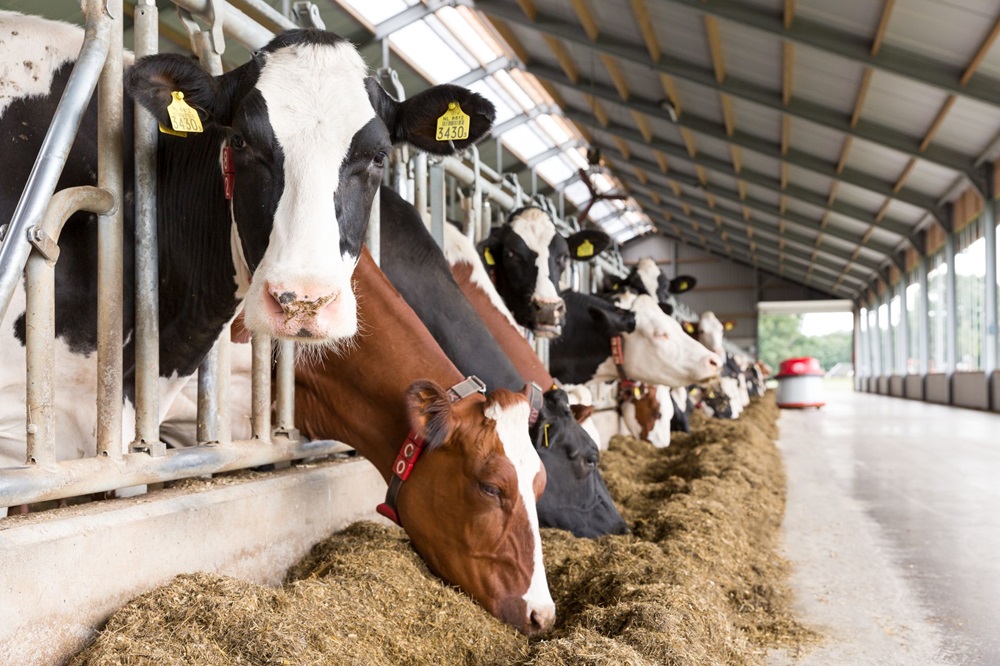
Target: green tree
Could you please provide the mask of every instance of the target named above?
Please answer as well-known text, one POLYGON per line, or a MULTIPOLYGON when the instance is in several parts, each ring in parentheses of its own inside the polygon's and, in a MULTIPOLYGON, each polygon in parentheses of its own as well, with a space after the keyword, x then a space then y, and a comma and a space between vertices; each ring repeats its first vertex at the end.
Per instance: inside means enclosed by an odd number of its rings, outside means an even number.
POLYGON ((838 363, 851 363, 853 336, 851 331, 839 331, 819 336, 806 336, 801 333, 802 315, 764 315, 759 318, 760 359, 776 370, 783 359, 811 356, 817 358, 824 370, 828 370, 838 363))

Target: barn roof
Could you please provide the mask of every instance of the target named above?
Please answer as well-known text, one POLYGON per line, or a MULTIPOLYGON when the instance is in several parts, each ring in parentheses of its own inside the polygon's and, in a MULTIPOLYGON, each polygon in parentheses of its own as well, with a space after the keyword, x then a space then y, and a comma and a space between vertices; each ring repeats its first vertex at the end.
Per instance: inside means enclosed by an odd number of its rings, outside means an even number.
MULTIPOLYGON (((392 64, 406 90, 418 90, 430 82, 456 81, 488 95, 499 106, 497 141, 481 144, 482 162, 527 177, 535 167, 538 191, 562 193, 569 207, 586 208, 594 191, 623 198, 595 202, 588 218, 625 244, 655 232, 839 297, 856 298, 877 280, 907 267, 906 255, 924 254, 924 234, 933 227, 951 229, 949 205, 970 188, 984 196, 991 193, 992 163, 1000 154, 1000 53, 993 45, 1000 30, 1000 13, 994 0, 589 0, 317 0, 325 26, 357 42, 371 65, 383 63, 382 38, 389 37, 392 64)), ((77 8, 64 0, 3 0, 2 6, 36 13, 42 5, 69 19, 77 8)), ((187 42, 179 21, 171 17, 162 35, 180 45, 187 42)), ((233 5, 281 5, 281 1, 236 0, 233 5)), ((229 59, 241 56, 239 47, 226 52, 229 59)))

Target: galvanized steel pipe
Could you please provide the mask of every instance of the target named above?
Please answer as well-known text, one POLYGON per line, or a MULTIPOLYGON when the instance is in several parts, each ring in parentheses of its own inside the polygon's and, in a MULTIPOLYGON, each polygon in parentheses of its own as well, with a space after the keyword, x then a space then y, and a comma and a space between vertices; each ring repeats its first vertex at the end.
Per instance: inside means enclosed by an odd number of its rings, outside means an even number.
POLYGON ((253 437, 267 441, 271 439, 271 368, 272 350, 271 337, 260 334, 254 334, 252 338, 252 394, 251 405, 252 409, 251 424, 253 437))
MULTIPOLYGON (((158 260, 156 189, 156 155, 158 136, 157 119, 139 103, 135 103, 134 133, 135 137, 135 328, 135 440, 132 446, 155 454, 160 453, 159 440, 159 381, 158 260)), ((134 11, 135 53, 137 58, 155 54, 158 49, 158 12, 154 0, 139 0, 134 11)))
MULTIPOLYGON (((123 454, 122 415, 123 387, 122 373, 123 319, 123 212, 119 204, 110 212, 100 216, 98 228, 98 280, 97 360, 98 366, 97 397, 97 453, 117 458, 123 454)), ((123 191, 123 59, 122 46, 123 12, 121 0, 105 0, 105 7, 110 17, 109 50, 98 86, 98 187, 121 195, 123 191)))
POLYGON ((110 34, 113 30, 114 24, 104 13, 100 0, 89 0, 85 5, 86 24, 83 47, 71 74, 8 227, 5 239, 0 245, 0 321, 4 318, 15 288, 20 280, 31 249, 27 234, 29 229, 38 224, 54 191, 95 88, 110 47, 110 34))
MULTIPOLYGON (((55 366, 55 257, 47 258, 37 248, 28 258, 25 274, 26 278, 26 425, 27 441, 26 462, 43 465, 55 462, 54 388, 55 366)), ((89 186, 84 186, 62 190, 53 195, 39 226, 32 230, 54 248, 57 244, 63 227, 74 213, 81 210, 97 213, 107 213, 115 208, 115 198, 110 192, 89 186)))

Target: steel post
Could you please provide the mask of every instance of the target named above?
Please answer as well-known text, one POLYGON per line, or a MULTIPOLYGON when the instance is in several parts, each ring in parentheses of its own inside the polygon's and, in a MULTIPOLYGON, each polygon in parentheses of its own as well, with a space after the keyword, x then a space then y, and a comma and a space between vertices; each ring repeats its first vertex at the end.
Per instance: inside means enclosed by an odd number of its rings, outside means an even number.
POLYGON ((98 285, 97 356, 98 369, 97 388, 97 454, 120 458, 123 453, 122 412, 123 390, 122 372, 123 320, 122 294, 123 282, 123 212, 121 206, 121 194, 123 190, 122 130, 123 112, 123 59, 122 48, 123 10, 121 0, 105 0, 104 9, 110 17, 109 49, 98 87, 98 187, 118 194, 119 204, 114 210, 98 217, 98 285))
POLYGON ((945 258, 947 267, 946 284, 946 305, 947 311, 945 331, 945 352, 948 375, 952 374, 956 371, 957 351, 957 287, 955 269, 956 246, 954 233, 947 231, 945 239, 945 258))
POLYGON ((428 199, 427 201, 427 191, 428 165, 426 153, 420 153, 416 155, 414 162, 414 204, 420 214, 423 215, 427 212, 428 199))
POLYGON ((0 245, 0 321, 4 318, 15 288, 20 280, 31 248, 27 235, 28 229, 38 224, 54 191, 100 75, 110 47, 110 35, 116 26, 105 15, 101 0, 89 0, 84 4, 86 21, 84 43, 56 110, 16 208, 9 223, 5 239, 0 245))
POLYGON ((26 462, 44 465, 55 461, 54 385, 55 371, 55 264, 58 257, 58 242, 63 226, 76 211, 83 210, 99 214, 110 212, 116 206, 115 197, 109 192, 88 186, 62 190, 53 195, 39 225, 31 230, 31 236, 36 248, 30 255, 25 269, 26 311, 25 331, 26 337, 26 425, 27 441, 26 462))
POLYGON ((924 375, 929 373, 930 339, 930 329, 929 312, 930 306, 928 288, 929 290, 928 265, 929 258, 921 257, 918 266, 918 281, 920 288, 920 293, 918 301, 918 345, 919 349, 918 366, 919 374, 924 375))
POLYGON ((252 407, 251 421, 253 438, 267 441, 271 440, 271 370, 272 350, 271 337, 255 333, 252 338, 252 397, 251 401, 252 407))
MULTIPOLYGON (((156 155, 158 135, 157 119, 139 103, 135 103, 134 133, 135 137, 135 305, 136 312, 135 349, 135 439, 132 445, 133 450, 145 450, 155 454, 162 454, 166 448, 160 445, 159 428, 159 394, 158 253, 156 195, 156 155)), ((139 0, 134 10, 135 42, 135 54, 137 58, 156 53, 158 49, 158 12, 154 0, 139 0)))
POLYGON ((279 340, 277 344, 277 356, 275 380, 276 421, 274 434, 297 440, 299 435, 298 431, 295 427, 294 399, 295 377, 295 342, 287 340, 279 340))
POLYGON ((444 241, 443 237, 444 233, 446 198, 445 177, 444 163, 436 161, 429 166, 430 227, 431 235, 439 247, 443 247, 444 241))
MULTIPOLYGON (((997 211, 996 192, 991 192, 984 202, 983 215, 985 251, 985 290, 983 352, 983 369, 988 377, 997 367, 998 343, 998 308, 997 295, 998 291, 997 272, 997 211)), ((993 182, 992 168, 989 181, 993 182)), ((1000 399, 1000 395, 993 398, 1000 399)))
POLYGON ((380 228, 381 217, 380 194, 377 189, 371 207, 371 208, 365 243, 376 265, 380 264, 380 228))

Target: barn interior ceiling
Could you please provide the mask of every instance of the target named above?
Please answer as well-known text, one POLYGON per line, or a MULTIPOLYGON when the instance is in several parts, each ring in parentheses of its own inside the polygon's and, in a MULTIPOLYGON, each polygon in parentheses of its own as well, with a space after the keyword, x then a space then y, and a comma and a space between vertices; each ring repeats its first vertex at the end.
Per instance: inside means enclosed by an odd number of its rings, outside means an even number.
MULTIPOLYGON (((992 196, 992 163, 1000 154, 1000 49, 993 48, 1000 29, 1000 11, 993 0, 619 0, 315 0, 325 27, 354 40, 374 69, 388 60, 406 91, 417 91, 429 83, 458 82, 488 96, 499 108, 495 138, 480 145, 482 162, 519 176, 525 189, 564 196, 568 212, 575 209, 624 244, 653 232, 841 298, 854 298, 895 269, 904 270, 907 250, 924 251, 924 234, 934 225, 950 231, 949 204, 970 188, 982 196, 992 196)), ((72 0, 0 0, 0 7, 79 22, 78 4, 72 0)), ((165 24, 160 33, 165 49, 184 50, 188 37, 168 0, 156 0, 165 24)), ((294 3, 285 0, 231 0, 268 26, 267 10, 287 11, 294 3)), ((247 54, 235 44, 224 56, 232 65, 247 54)), ((129 15, 136 0, 123 0, 129 15)))

